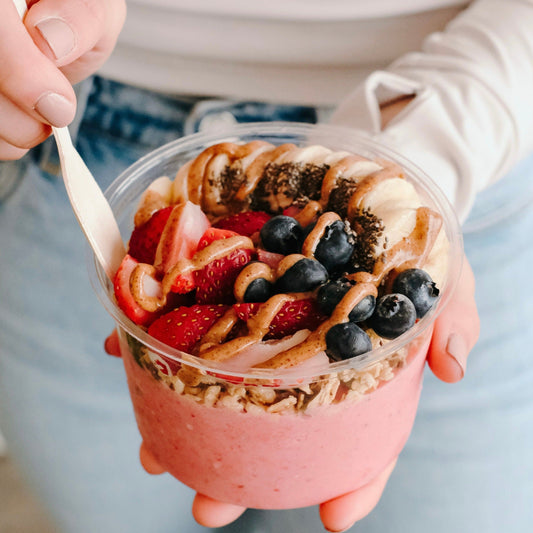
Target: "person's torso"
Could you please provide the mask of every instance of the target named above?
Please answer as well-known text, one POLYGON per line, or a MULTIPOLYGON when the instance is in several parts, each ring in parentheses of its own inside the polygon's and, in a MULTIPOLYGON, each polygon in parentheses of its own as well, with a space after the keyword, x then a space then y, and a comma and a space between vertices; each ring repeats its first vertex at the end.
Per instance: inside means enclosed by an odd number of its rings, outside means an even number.
POLYGON ((371 71, 385 66, 403 53, 418 49, 425 36, 434 31, 439 31, 467 4, 468 0, 374 0, 370 2, 355 0, 273 0, 266 2, 255 0, 195 0, 133 0, 128 2, 128 16, 114 54, 101 71, 104 75, 120 81, 168 93, 219 96, 250 100, 319 105, 334 105, 353 88, 355 84, 371 71))

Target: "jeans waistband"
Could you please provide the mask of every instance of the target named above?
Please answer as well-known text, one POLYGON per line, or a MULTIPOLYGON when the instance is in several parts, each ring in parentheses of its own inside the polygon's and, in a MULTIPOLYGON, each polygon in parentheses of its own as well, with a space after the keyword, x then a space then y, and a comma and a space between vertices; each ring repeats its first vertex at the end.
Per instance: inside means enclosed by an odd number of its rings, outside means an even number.
MULTIPOLYGON (((157 148, 181 136, 207 130, 211 131, 235 123, 272 121, 277 120, 296 122, 315 123, 329 111, 306 106, 283 105, 258 102, 239 102, 226 99, 215 99, 204 97, 169 95, 157 93, 124 84, 97 76, 95 76, 75 86, 78 105, 78 111, 75 119, 69 128, 75 143, 78 134, 102 135, 113 141, 137 144, 149 150, 157 148)), ((53 139, 48 139, 36 152, 37 162, 43 170, 52 175, 59 175, 59 162, 53 139)))

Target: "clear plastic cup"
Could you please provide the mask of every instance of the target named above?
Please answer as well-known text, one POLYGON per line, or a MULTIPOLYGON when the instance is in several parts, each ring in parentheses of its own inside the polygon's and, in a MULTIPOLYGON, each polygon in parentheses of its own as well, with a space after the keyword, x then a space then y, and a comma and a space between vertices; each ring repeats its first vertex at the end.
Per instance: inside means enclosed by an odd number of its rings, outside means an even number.
POLYGON ((126 241, 133 230, 133 217, 141 194, 153 180, 164 175, 173 178, 179 167, 213 144, 224 141, 243 142, 259 139, 276 144, 291 142, 299 146, 321 144, 334 150, 346 150, 372 159, 382 158, 394 161, 403 167, 407 179, 413 183, 424 204, 443 214, 445 233, 450 244, 447 257, 448 271, 437 304, 407 332, 378 349, 355 359, 332 363, 318 374, 313 368, 284 370, 265 369, 244 373, 228 369, 221 363, 209 362, 171 348, 149 336, 143 329, 132 323, 116 305, 112 284, 91 255, 90 274, 99 299, 116 322, 120 340, 121 351, 139 431, 147 447, 166 470, 194 490, 219 500, 248 507, 271 509, 293 508, 317 504, 361 487, 370 481, 398 456, 408 438, 414 421, 421 389, 425 359, 435 319, 451 298, 461 269, 462 239, 458 223, 451 207, 441 192, 423 172, 401 156, 375 142, 367 136, 349 129, 278 122, 240 125, 214 135, 196 134, 165 145, 138 161, 117 178, 106 193, 126 241))

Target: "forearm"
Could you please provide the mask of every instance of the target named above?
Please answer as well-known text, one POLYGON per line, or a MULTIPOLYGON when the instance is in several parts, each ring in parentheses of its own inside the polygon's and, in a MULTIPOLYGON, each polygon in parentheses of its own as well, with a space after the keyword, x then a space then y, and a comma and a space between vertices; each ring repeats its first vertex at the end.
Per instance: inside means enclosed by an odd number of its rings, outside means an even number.
POLYGON ((422 51, 401 57, 386 70, 374 73, 342 104, 333 118, 334 122, 363 128, 401 151, 427 171, 441 186, 455 205, 461 218, 465 217, 476 192, 498 179, 520 158, 533 149, 533 107, 529 104, 533 87, 533 0, 478 0, 451 23, 444 32, 431 35, 424 44, 422 51), (394 113, 386 103, 406 95, 414 95, 414 100, 395 104, 394 113), (380 108, 388 125, 384 130, 380 108))

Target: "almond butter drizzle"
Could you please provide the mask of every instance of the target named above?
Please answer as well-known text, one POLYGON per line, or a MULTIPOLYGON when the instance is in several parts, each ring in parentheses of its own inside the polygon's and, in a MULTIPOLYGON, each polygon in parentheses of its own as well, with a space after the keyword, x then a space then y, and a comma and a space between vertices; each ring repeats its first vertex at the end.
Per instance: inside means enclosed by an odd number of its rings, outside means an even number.
POLYGON ((405 270, 409 268, 419 268, 424 264, 432 248, 442 226, 442 219, 440 215, 427 207, 419 207, 416 212, 416 221, 415 226, 411 233, 393 246, 390 250, 386 250, 378 257, 372 273, 364 272, 358 272, 345 277, 359 283, 372 283, 378 286, 391 270, 405 270))
POLYGON ((311 223, 323 209, 322 203, 312 200, 307 203, 303 209, 293 217, 299 222, 302 227, 305 227, 311 223))
POLYGON ((364 197, 380 183, 391 178, 403 178, 403 172, 396 164, 388 162, 383 162, 385 167, 367 176, 358 182, 355 192, 352 195, 349 200, 347 213, 348 219, 352 219, 354 217, 360 212, 364 198, 364 197))
POLYGON ((260 180, 267 164, 274 161, 283 154, 296 148, 295 144, 287 143, 276 147, 266 152, 261 153, 249 166, 245 173, 245 180, 235 195, 235 199, 240 202, 244 202, 248 196, 252 194, 260 180))
MULTIPOLYGON (((380 256, 376 261, 373 272, 360 272, 346 276, 357 282, 342 299, 329 319, 323 322, 305 341, 259 365, 260 368, 287 368, 295 366, 326 349, 325 335, 333 325, 348 321, 348 316, 354 306, 368 295, 378 296, 377 287, 390 271, 423 266, 440 230, 442 223, 440 215, 426 207, 419 207, 417 211, 415 227, 410 234, 380 256)), ((214 361, 225 361, 262 340, 275 316, 287 302, 309 297, 308 293, 276 294, 262 305, 257 313, 247 321, 248 334, 229 341, 223 342, 238 320, 235 310, 230 309, 218 320, 204 337, 200 349, 201 358, 214 361)), ((226 156, 229 164, 251 153, 267 143, 258 142, 244 145, 221 143, 206 149, 191 163, 188 172, 178 173, 186 180, 189 199, 203 207, 208 206, 207 212, 211 213, 220 202, 220 195, 213 185, 216 181, 208 169, 216 156, 226 156)), ((180 273, 190 273, 225 255, 238 248, 254 248, 249 238, 246 243, 233 238, 216 241, 194 256, 192 260, 180 260, 163 278, 163 297, 166 302, 166 296, 180 273)), ((326 172, 321 188, 321 200, 309 202, 297 217, 305 227, 327 206, 330 195, 340 177, 349 171, 354 163, 370 160, 356 155, 350 155, 341 159, 326 172)), ((286 153, 297 148, 292 144, 284 144, 260 153, 245 171, 245 180, 232 199, 244 203, 255 189, 260 180, 267 165, 286 153)), ((377 161, 383 168, 360 179, 348 203, 348 218, 357 216, 365 196, 379 183, 389 178, 404 177, 400 166, 387 161, 377 161)), ((332 212, 321 217, 305 241, 302 255, 294 254, 281 261, 276 276, 303 256, 312 257, 325 228, 340 217, 332 212)), ((144 302, 155 305, 142 291, 142 275, 154 275, 149 265, 138 265, 134 296, 139 303, 144 302)), ((246 289, 245 280, 250 280, 250 274, 246 274, 235 289, 237 296, 246 289)), ((252 274, 257 275, 260 267, 250 267, 252 274)))
POLYGON ((315 226, 303 242, 302 249, 302 254, 307 257, 313 258, 319 242, 328 226, 334 222, 341 219, 339 215, 333 212, 327 212, 320 216, 315 226))
POLYGON ((138 209, 134 217, 134 224, 136 228, 148 221, 154 212, 159 210, 168 206, 168 204, 164 197, 158 191, 147 190, 142 200, 142 205, 141 209, 138 209))
POLYGON ((324 177, 322 184, 321 191, 320 203, 322 206, 326 206, 329 200, 330 193, 334 188, 339 178, 345 173, 346 173, 353 164, 362 161, 368 161, 368 159, 355 155, 350 155, 342 159, 330 168, 324 177))
POLYGON ((312 357, 321 351, 326 350, 326 334, 331 327, 337 324, 350 321, 348 316, 355 306, 364 298, 370 295, 377 296, 377 289, 375 285, 368 283, 360 283, 351 288, 339 303, 330 317, 325 321, 301 343, 289 349, 279 353, 275 356, 258 366, 260 368, 268 368, 272 369, 293 367, 312 357))
POLYGON ((149 312, 156 312, 164 306, 166 301, 166 295, 152 296, 145 293, 144 286, 145 278, 150 277, 156 280, 157 272, 154 266, 144 263, 139 263, 133 270, 130 276, 130 290, 136 302, 145 310, 149 312))
POLYGON ((281 260, 277 266, 276 271, 276 279, 277 279, 284 275, 286 271, 290 269, 293 266, 299 261, 306 258, 303 254, 291 254, 286 256, 281 260))
POLYGON ((229 165, 246 157, 262 147, 269 144, 263 141, 253 141, 243 145, 235 145, 231 143, 223 143, 219 145, 215 145, 212 156, 205 164, 203 171, 201 202, 201 206, 204 212, 210 213, 214 215, 221 215, 228 212, 228 206, 223 203, 221 195, 222 189, 219 185, 214 167, 218 163, 216 159, 224 157, 229 165))
POLYGON ((193 259, 180 259, 164 276, 162 282, 162 295, 158 298, 145 295, 144 288, 142 281, 146 274, 155 278, 156 269, 151 265, 140 263, 134 269, 130 278, 130 288, 135 301, 142 307, 148 311, 159 309, 165 305, 167 300, 168 295, 177 279, 183 274, 188 275, 203 268, 213 261, 225 257, 238 249, 255 249, 253 243, 250 238, 243 236, 238 235, 225 239, 216 240, 200 251, 194 254, 193 259), (132 285, 132 279, 136 281, 132 285), (144 308, 145 305, 151 308, 144 308))
POLYGON ((234 286, 234 296, 238 302, 243 302, 245 293, 251 282, 257 279, 263 278, 270 282, 275 282, 275 276, 271 267, 265 263, 259 262, 250 262, 241 271, 236 279, 234 286))
POLYGON ((272 297, 264 303, 256 314, 248 319, 247 324, 249 332, 248 335, 239 337, 222 344, 216 343, 217 339, 213 336, 210 341, 216 345, 201 353, 203 359, 222 362, 227 360, 241 352, 247 348, 261 341, 264 336, 269 332, 269 326, 274 318, 287 302, 289 302, 310 297, 308 293, 291 294, 278 294, 272 297))

